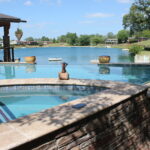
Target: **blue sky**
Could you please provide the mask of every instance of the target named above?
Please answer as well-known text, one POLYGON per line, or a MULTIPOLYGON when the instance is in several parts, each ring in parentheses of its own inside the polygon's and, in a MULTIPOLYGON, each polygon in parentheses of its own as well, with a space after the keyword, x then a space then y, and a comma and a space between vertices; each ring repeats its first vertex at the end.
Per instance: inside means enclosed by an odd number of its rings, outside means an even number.
MULTIPOLYGON (((18 27, 22 29, 24 33, 23 39, 27 37, 32 36, 38 38, 42 36, 47 36, 51 38, 57 37, 68 32, 78 33, 78 35, 83 34, 96 34, 96 33, 105 35, 110 32, 116 33, 123 28, 122 25, 122 16, 128 12, 131 5, 134 0, 0 0, 0 13, 7 14, 13 16, 18 17, 24 20, 27 20, 27 23, 13 23, 11 26, 10 33, 11 39, 16 39, 14 33, 18 27)), ((4 29, 0 28, 0 37, 2 37, 4 29)))

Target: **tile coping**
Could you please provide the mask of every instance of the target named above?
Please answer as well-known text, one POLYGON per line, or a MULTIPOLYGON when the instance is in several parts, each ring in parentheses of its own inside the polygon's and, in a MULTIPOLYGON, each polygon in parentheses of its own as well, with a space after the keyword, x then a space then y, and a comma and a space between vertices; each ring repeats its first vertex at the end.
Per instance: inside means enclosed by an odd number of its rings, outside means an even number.
POLYGON ((0 134, 1 132, 0 141, 0 149, 10 149, 23 144, 24 143, 31 141, 52 132, 57 130, 63 127, 73 123, 97 112, 105 109, 123 101, 140 92, 147 90, 148 86, 143 86, 126 83, 100 80, 73 79, 68 80, 64 80, 45 78, 37 78, 39 79, 33 78, 35 79, 8 79, 0 80, 0 87, 6 86, 21 85, 34 85, 38 84, 42 85, 47 84, 54 85, 82 85, 99 86, 103 87, 110 88, 101 92, 91 95, 69 102, 60 105, 53 108, 47 109, 40 112, 29 115, 9 122, 0 124, 0 134), (86 105, 85 107, 79 110, 72 108, 72 104, 85 103, 86 105))
POLYGON ((140 66, 150 66, 150 63, 131 63, 133 62, 126 63, 128 62, 120 63, 99 63, 99 60, 91 60, 90 63, 99 65, 103 65, 114 66, 123 66, 130 65, 137 66, 135 65, 140 66))

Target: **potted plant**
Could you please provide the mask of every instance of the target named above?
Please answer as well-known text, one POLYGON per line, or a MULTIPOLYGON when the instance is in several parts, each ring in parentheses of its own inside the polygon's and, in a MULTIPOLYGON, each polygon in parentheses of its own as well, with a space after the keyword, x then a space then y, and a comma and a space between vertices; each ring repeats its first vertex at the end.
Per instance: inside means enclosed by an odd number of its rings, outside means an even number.
POLYGON ((29 63, 34 64, 36 60, 36 56, 26 56, 28 57, 24 57, 26 63, 29 63))
POLYGON ((18 41, 20 41, 20 40, 23 35, 23 31, 21 29, 17 28, 17 30, 15 32, 15 36, 16 36, 18 41))
POLYGON ((109 63, 110 61, 110 56, 99 56, 99 63, 109 63))

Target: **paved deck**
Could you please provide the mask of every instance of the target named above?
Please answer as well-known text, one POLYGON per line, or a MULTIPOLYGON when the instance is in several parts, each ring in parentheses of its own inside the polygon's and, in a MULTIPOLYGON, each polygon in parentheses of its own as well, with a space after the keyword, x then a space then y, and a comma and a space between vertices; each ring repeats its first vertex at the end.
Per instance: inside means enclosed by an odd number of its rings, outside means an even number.
POLYGON ((16 64, 19 65, 31 64, 35 64, 37 63, 33 63, 21 62, 0 62, 0 66, 1 64, 5 64, 16 65, 16 64))
POLYGON ((37 138, 45 135, 51 132, 53 132, 63 127, 71 124, 88 116, 112 106, 121 102, 142 91, 148 88, 145 86, 141 86, 127 83, 99 80, 83 80, 73 79, 67 80, 51 79, 47 78, 43 79, 37 79, 12 79, 0 80, 0 86, 19 85, 33 85, 37 84, 64 85, 85 85, 105 87, 110 89, 105 90, 101 92, 69 102, 41 112, 33 114, 5 123, 0 124, 0 134, 1 132, 0 141, 0 149, 10 149, 23 144, 37 138), (77 110, 72 108, 72 104, 85 103, 87 107, 77 110))

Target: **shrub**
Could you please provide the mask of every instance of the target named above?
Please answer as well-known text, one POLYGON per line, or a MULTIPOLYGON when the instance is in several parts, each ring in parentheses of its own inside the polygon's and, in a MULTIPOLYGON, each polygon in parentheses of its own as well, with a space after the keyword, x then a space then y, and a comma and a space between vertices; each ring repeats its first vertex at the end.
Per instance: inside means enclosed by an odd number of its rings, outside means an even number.
POLYGON ((141 52, 144 48, 142 46, 138 45, 132 45, 130 49, 129 48, 129 53, 135 55, 141 52))

